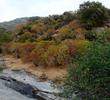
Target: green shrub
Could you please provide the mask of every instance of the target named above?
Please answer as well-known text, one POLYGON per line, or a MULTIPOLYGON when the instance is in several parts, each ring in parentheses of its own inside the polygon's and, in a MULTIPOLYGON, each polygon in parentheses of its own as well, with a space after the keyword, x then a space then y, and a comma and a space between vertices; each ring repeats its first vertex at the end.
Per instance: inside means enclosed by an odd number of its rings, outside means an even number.
POLYGON ((36 43, 36 45, 35 49, 31 52, 30 57, 31 58, 34 65, 38 66, 42 66, 42 65, 46 66, 46 64, 44 58, 44 53, 47 52, 49 46, 54 44, 54 42, 52 41, 40 41, 36 43))
POLYGON ((62 40, 69 39, 75 39, 75 35, 74 31, 73 31, 67 27, 62 27, 64 28, 61 28, 58 34, 59 34, 59 38, 62 40))
POLYGON ((87 47, 91 44, 89 41, 85 40, 74 40, 71 45, 75 47, 78 55, 85 53, 87 51, 87 47))
POLYGON ((80 17, 80 20, 84 23, 86 28, 89 29, 93 28, 91 27, 103 26, 104 24, 104 20, 105 22, 108 18, 108 14, 107 10, 102 4, 98 2, 93 2, 95 1, 91 2, 87 1, 88 2, 84 2, 84 3, 80 5, 80 8, 78 12, 80 17))
POLYGON ((36 37, 33 37, 33 33, 28 32, 24 32, 26 33, 22 34, 18 40, 18 42, 35 42, 36 41, 36 37))
POLYGON ((87 39, 90 41, 97 41, 102 43, 106 42, 110 42, 110 30, 108 29, 106 29, 100 32, 90 31, 86 32, 85 37, 87 39))
POLYGON ((94 43, 88 47, 88 52, 86 54, 79 56, 76 57, 76 59, 74 59, 71 65, 71 67, 68 73, 68 76, 66 82, 65 80, 64 91, 64 95, 68 97, 71 97, 72 94, 76 92, 77 96, 78 96, 84 100, 106 100, 110 99, 110 66, 110 44, 106 43, 107 44, 103 44, 96 42, 94 43))
POLYGON ((45 53, 44 52, 43 59, 44 61, 47 66, 58 66, 67 64, 69 60, 69 52, 68 47, 69 46, 60 44, 58 45, 50 45, 45 53))
POLYGON ((54 42, 50 41, 52 42, 49 41, 45 42, 41 41, 41 42, 36 43, 36 48, 33 50, 32 51, 30 55, 30 59, 31 58, 33 63, 37 66, 51 66, 51 67, 63 65, 68 64, 70 58, 69 49, 67 45, 65 44, 61 44, 57 45, 59 44, 56 45, 54 42))
POLYGON ((7 43, 11 41, 12 39, 12 37, 10 33, 6 32, 2 33, 0 33, 0 45, 4 43, 7 43))

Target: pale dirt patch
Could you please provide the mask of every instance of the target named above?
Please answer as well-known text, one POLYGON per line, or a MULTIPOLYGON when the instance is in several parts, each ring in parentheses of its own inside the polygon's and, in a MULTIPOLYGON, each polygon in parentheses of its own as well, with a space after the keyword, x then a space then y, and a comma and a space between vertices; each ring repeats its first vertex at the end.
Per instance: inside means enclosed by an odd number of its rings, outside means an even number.
POLYGON ((44 75, 45 76, 50 80, 56 80, 61 79, 62 80, 65 76, 67 72, 66 69, 68 68, 64 67, 59 68, 57 67, 43 67, 39 66, 37 67, 35 66, 31 63, 23 63, 21 60, 21 59, 14 58, 14 57, 10 55, 5 55, 7 56, 4 56, 5 63, 7 67, 13 70, 25 70, 25 71, 30 73, 39 77, 42 77, 44 75))

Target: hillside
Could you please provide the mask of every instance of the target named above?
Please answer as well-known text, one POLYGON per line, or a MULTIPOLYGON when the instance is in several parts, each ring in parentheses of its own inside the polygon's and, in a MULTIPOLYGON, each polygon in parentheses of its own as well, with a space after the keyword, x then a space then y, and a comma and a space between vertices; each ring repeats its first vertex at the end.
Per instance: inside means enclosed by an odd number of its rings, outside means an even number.
POLYGON ((87 100, 105 100, 110 97, 110 89, 109 85, 110 74, 109 76, 110 68, 110 17, 109 10, 100 3, 98 2, 88 2, 81 4, 79 9, 75 12, 69 11, 71 12, 65 12, 61 15, 53 15, 46 17, 39 17, 23 18, 12 21, 11 22, 2 24, 9 29, 16 28, 12 33, 2 29, 0 33, 2 37, 0 39, 1 47, 1 51, 6 55, 11 55, 11 61, 7 63, 11 65, 10 67, 14 70, 22 69, 27 71, 35 75, 37 74, 39 77, 39 72, 41 72, 40 77, 48 79, 51 75, 51 81, 54 76, 54 81, 58 81, 66 78, 64 85, 64 91, 63 95, 68 98, 72 96, 75 91, 78 99, 87 100), (23 64, 28 64, 28 66, 23 66, 23 64), (68 75, 66 77, 65 74, 67 71, 68 75), (19 63, 22 67, 19 67, 19 63), (7 27, 8 23, 10 25, 7 27), (22 23, 24 24, 17 24, 22 23), (17 63, 15 62, 20 61, 17 63), (65 70, 68 69, 68 71, 65 70))
MULTIPOLYGON (((31 62, 36 66, 53 66, 55 67, 66 66, 69 64, 70 60, 72 57, 77 55, 77 54, 81 55, 81 54, 86 52, 86 48, 92 43, 91 41, 97 40, 100 36, 102 39, 102 33, 109 30, 109 17, 108 11, 107 9, 102 7, 101 9, 105 9, 103 13, 99 11, 97 15, 97 16, 94 17, 94 12, 90 14, 89 12, 85 13, 86 10, 81 8, 77 13, 75 12, 69 11, 71 12, 65 12, 61 15, 54 15, 46 17, 37 17, 23 18, 19 19, 9 22, 10 23, 14 23, 16 24, 16 28, 14 32, 11 34, 12 38, 7 40, 8 43, 11 39, 11 42, 6 45, 6 52, 13 55, 17 58, 22 58, 20 59, 24 62, 31 62), (27 23, 23 24, 17 24, 21 22, 26 22, 27 20, 27 23), (101 18, 100 14, 102 14, 101 18), (98 20, 96 19, 99 18, 98 20)), ((12 28, 14 26, 10 24, 9 24, 12 28)), ((98 4, 99 6, 100 8, 100 4, 98 4)))
POLYGON ((0 23, 0 27, 4 28, 8 30, 12 30, 16 28, 16 25, 21 24, 27 23, 26 22, 30 19, 26 17, 27 18, 18 18, 11 21, 7 22, 0 23))
POLYGON ((4 22, 0 23, 0 27, 8 30, 8 31, 12 31, 17 28, 15 27, 20 24, 26 24, 28 21, 40 18, 41 17, 25 17, 23 18, 17 18, 11 21, 4 22))

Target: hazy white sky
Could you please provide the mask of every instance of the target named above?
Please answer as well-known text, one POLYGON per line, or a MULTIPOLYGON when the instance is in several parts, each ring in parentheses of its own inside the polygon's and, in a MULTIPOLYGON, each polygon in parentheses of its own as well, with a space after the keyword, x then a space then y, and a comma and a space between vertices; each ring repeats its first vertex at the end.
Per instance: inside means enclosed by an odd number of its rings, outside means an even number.
MULTIPOLYGON (((54 14, 61 14, 66 11, 73 11, 79 8, 79 4, 80 4, 85 1, 89 1, 87 0, 0 0, 0 22, 7 21, 17 18, 22 17, 37 16, 46 16, 54 14)), ((103 5, 104 5, 108 8, 110 8, 110 0, 88 0, 91 1, 98 1, 103 3, 103 5)))

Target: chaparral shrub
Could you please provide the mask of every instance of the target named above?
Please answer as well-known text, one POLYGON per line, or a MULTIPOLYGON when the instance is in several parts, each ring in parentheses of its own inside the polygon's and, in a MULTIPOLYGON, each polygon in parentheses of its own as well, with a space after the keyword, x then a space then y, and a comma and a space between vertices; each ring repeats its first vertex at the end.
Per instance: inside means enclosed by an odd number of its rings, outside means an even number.
POLYGON ((75 92, 78 97, 78 98, 82 98, 82 100, 109 100, 110 98, 110 65, 110 44, 108 43, 106 43, 102 44, 98 42, 95 42, 89 46, 87 51, 86 53, 82 55, 76 56, 76 60, 74 57, 73 60, 73 61, 70 66, 71 66, 69 71, 67 79, 64 86, 64 95, 72 98, 72 96, 75 92))

